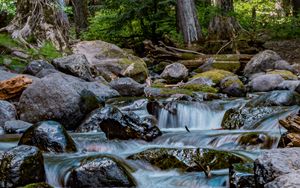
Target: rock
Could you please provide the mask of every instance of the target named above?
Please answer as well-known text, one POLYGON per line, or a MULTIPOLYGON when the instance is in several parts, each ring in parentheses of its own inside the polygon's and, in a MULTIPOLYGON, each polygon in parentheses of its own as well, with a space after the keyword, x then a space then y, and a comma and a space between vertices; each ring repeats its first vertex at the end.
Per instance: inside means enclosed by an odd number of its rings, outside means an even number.
POLYGON ((251 132, 247 132, 249 133, 243 133, 243 134, 239 136, 237 141, 240 149, 250 150, 255 148, 264 149, 269 149, 273 147, 275 141, 276 144, 277 142, 277 137, 272 137, 265 133, 251 132))
POLYGON ((265 92, 275 90, 284 80, 280 75, 274 74, 267 74, 265 75, 259 76, 255 78, 248 84, 248 88, 253 92, 265 92))
POLYGON ((215 85, 213 81, 211 79, 207 78, 199 77, 200 78, 195 78, 187 82, 186 85, 191 85, 189 84, 193 85, 195 84, 198 85, 204 85, 213 86, 215 85))
POLYGON ((298 80, 286 80, 282 82, 276 87, 276 90, 286 90, 295 91, 298 86, 300 85, 300 81, 298 80))
POLYGON ((36 124, 27 129, 20 139, 19 144, 20 145, 29 145, 38 147, 41 151, 48 152, 55 152, 59 153, 66 152, 73 152, 77 151, 75 144, 73 140, 68 134, 62 125, 54 121, 45 121, 36 124))
POLYGON ((120 95, 123 96, 140 96, 144 94, 144 91, 145 85, 143 85, 130 78, 121 78, 111 81, 109 85, 114 89, 119 92, 120 95))
POLYGON ((13 51, 11 54, 11 55, 21 59, 28 59, 31 57, 29 55, 24 52, 16 50, 17 51, 13 51))
POLYGON ((199 78, 203 78, 210 79, 217 85, 224 79, 227 77, 232 76, 234 76, 234 74, 230 72, 222 70, 214 69, 209 71, 208 71, 198 74, 194 75, 192 79, 199 78))
POLYGON ((255 129, 255 124, 264 119, 272 115, 283 111, 284 109, 281 107, 243 107, 241 108, 233 108, 226 111, 222 121, 221 127, 224 129, 229 129, 229 130, 233 129, 237 129, 241 128, 246 129, 251 129, 249 130, 255 129))
POLYGON ((148 76, 148 70, 145 62, 140 58, 126 52, 117 46, 113 44, 108 43, 101 41, 82 41, 73 46, 73 52, 76 54, 84 54, 90 64, 93 73, 98 76, 99 75, 104 77, 105 79, 110 81, 115 78, 121 75, 132 78, 136 81, 143 84, 148 76))
POLYGON ((101 109, 96 109, 87 116, 76 130, 76 132, 82 133, 89 132, 100 132, 102 131, 100 127, 100 123, 102 122, 104 114, 102 114, 101 109))
POLYGON ((4 129, 6 133, 11 134, 17 134, 24 133, 28 128, 32 126, 32 125, 33 124, 29 123, 19 120, 13 120, 9 121, 6 121, 4 125, 4 129))
POLYGON ((266 72, 268 70, 288 70, 293 72, 294 70, 290 64, 289 64, 280 57, 276 52, 270 50, 266 50, 256 55, 249 61, 244 69, 244 75, 248 77, 249 77, 253 74, 262 72, 266 72))
POLYGON ((274 70, 267 73, 269 74, 280 75, 283 79, 288 80, 298 80, 298 77, 290 71, 286 70, 274 70))
MULTIPOLYGON (((87 109, 88 104, 84 104, 90 101, 84 100, 87 98, 83 91, 87 91, 103 102, 107 99, 110 98, 119 96, 118 92, 105 85, 95 82, 86 82, 73 76, 57 73, 53 73, 35 82, 26 89, 21 96, 18 107, 20 114, 20 119, 27 122, 34 123, 45 120, 55 120, 63 124, 66 129, 76 129, 80 122, 86 114, 92 111, 94 109, 87 109)), ((93 104, 92 107, 97 107, 97 104, 93 104)))
POLYGON ((257 186, 262 187, 266 184, 275 180, 275 183, 277 178, 282 176, 287 177, 284 175, 287 175, 296 171, 300 170, 300 161, 299 154, 300 156, 300 151, 299 149, 291 148, 286 148, 284 149, 279 149, 267 150, 265 151, 255 160, 254 165, 254 171, 255 177, 257 184, 257 186))
POLYGON ((220 86, 222 93, 224 93, 228 95, 228 96, 235 97, 244 97, 246 94, 246 89, 244 85, 240 79, 236 76, 232 76, 224 79, 220 82, 220 86))
POLYGON ((75 54, 73 55, 71 55, 60 58, 54 59, 52 62, 57 69, 67 74, 73 75, 73 76, 81 78, 87 81, 92 81, 94 80, 89 66, 89 63, 85 55, 75 54))
POLYGON ((2 70, 0 70, 0 81, 6 80, 10 79, 19 75, 20 74, 17 74, 9 72, 2 70))
POLYGON ((29 78, 24 76, 19 76, 6 80, 0 82, 0 100, 10 99, 13 98, 20 96, 24 89, 25 90, 31 83, 32 85, 32 79, 29 78))
POLYGON ((43 69, 37 73, 36 76, 36 77, 41 78, 42 78, 50 74, 57 73, 62 73, 55 69, 43 69))
POLYGON ((246 105, 248 107, 257 107, 276 106, 288 106, 299 105, 300 103, 300 94, 296 93, 298 92, 290 91, 272 91, 259 96, 255 98, 250 100, 246 105))
POLYGON ((79 166, 71 170, 70 174, 66 182, 67 187, 77 188, 86 187, 94 188, 103 187, 135 187, 136 185, 135 181, 128 171, 120 163, 115 160, 111 158, 105 157, 100 157, 96 158, 88 158, 81 161, 79 166))
POLYGON ((15 187, 24 186, 31 183, 35 183, 42 182, 46 181, 46 176, 44 166, 44 161, 43 157, 42 152, 38 150, 38 148, 30 146, 26 146, 18 146, 7 151, 3 153, 0 157, 0 187, 15 187))
POLYGON ((6 121, 15 120, 17 115, 16 109, 15 109, 14 105, 13 105, 10 103, 9 102, 0 100, 0 127, 4 125, 6 121))
POLYGON ((300 184, 300 170, 297 170, 292 172, 278 177, 274 180, 273 181, 268 183, 263 186, 266 188, 298 188, 300 184))
POLYGON ((50 69, 54 70, 55 68, 54 66, 46 61, 42 60, 36 60, 31 62, 26 66, 26 67, 24 71, 24 74, 29 74, 35 76, 42 70, 46 69, 50 69))
POLYGON ((154 66, 153 67, 153 71, 156 73, 161 74, 164 70, 166 67, 167 66, 171 64, 172 63, 167 62, 163 62, 165 61, 161 62, 158 64, 154 66))
POLYGON ((167 83, 174 84, 175 84, 181 81, 185 81, 187 79, 188 75, 188 70, 183 64, 177 63, 173 63, 173 64, 166 66, 162 74, 161 73, 161 77, 167 81, 167 83))
MULTIPOLYGON (((167 98, 173 95, 178 94, 191 95, 195 92, 192 89, 188 88, 189 89, 181 88, 156 88, 146 87, 144 90, 145 94, 147 98, 167 98)), ((215 88, 209 87, 208 86, 209 91, 215 88)), ((204 88, 205 90, 208 88, 204 87, 202 88, 200 87, 200 89, 202 89, 204 88)), ((199 89, 199 88, 195 88, 198 89, 199 89)))
POLYGON ((296 92, 300 94, 300 85, 298 85, 295 90, 296 92))
POLYGON ((162 134, 157 126, 141 120, 136 114, 132 113, 123 113, 118 109, 114 107, 110 106, 109 106, 107 107, 106 107, 101 110, 102 114, 104 114, 104 118, 100 124, 101 130, 105 133, 107 138, 110 139, 119 139, 123 140, 134 139, 142 139, 147 141, 151 141, 156 138, 162 134))
POLYGON ((214 170, 221 169, 229 168, 231 164, 236 163, 243 163, 250 159, 243 158, 232 153, 224 151, 219 151, 210 149, 192 148, 179 149, 167 148, 152 148, 154 149, 149 149, 139 153, 129 156, 128 159, 133 160, 138 160, 145 161, 163 170, 167 170, 176 168, 186 172, 197 171, 203 171, 203 166, 206 170, 207 165, 211 169, 213 168, 214 170))
POLYGON ((213 86, 214 84, 211 79, 205 78, 203 78, 199 77, 201 78, 196 78, 180 86, 180 88, 185 89, 196 92, 216 93, 218 92, 218 89, 214 88, 213 86))
POLYGON ((238 163, 239 164, 234 164, 230 167, 229 171, 230 185, 231 188, 255 188, 255 181, 253 169, 254 165, 253 163, 240 164, 238 163))
POLYGON ((50 185, 46 183, 34 183, 24 186, 24 188, 55 188, 50 185))

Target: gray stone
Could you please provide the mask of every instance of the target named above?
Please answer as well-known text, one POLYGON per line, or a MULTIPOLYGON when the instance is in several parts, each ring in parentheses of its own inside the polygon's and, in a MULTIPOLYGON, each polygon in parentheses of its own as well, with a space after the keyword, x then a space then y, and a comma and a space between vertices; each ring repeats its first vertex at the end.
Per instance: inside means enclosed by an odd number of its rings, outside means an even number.
POLYGON ((273 181, 266 184, 265 185, 264 187, 267 188, 299 188, 300 186, 300 170, 297 170, 290 173, 283 175, 282 175, 278 177, 274 180, 273 181))
POLYGON ((6 133, 11 134, 17 134, 24 133, 28 128, 32 126, 32 124, 30 123, 19 120, 13 120, 5 122, 4 129, 6 133))
POLYGON ((300 85, 300 81, 298 80, 285 80, 276 87, 277 90, 286 90, 295 91, 298 86, 300 85))
POLYGON ((240 79, 236 76, 232 76, 224 79, 220 82, 220 86, 222 93, 224 93, 228 95, 228 96, 235 97, 244 97, 246 94, 246 89, 244 85, 240 79))
POLYGON ((258 76, 251 81, 248 85, 250 91, 255 92, 263 92, 275 90, 278 86, 280 84, 285 80, 279 75, 268 74, 264 75, 258 76))
POLYGON ((42 60, 37 60, 30 62, 25 68, 24 72, 25 74, 29 74, 35 76, 42 70, 45 69, 55 69, 55 67, 46 61, 42 60))
POLYGON ((161 75, 161 77, 167 81, 167 83, 177 83, 181 81, 185 81, 187 79, 188 75, 188 70, 183 64, 177 63, 173 63, 173 64, 166 66, 166 67, 161 75))
POLYGON ((3 126, 4 125, 6 121, 15 120, 17 115, 17 113, 14 105, 6 101, 0 100, 0 126, 3 126))
POLYGON ((202 85, 213 86, 215 85, 211 79, 207 78, 199 77, 200 78, 195 78, 187 82, 186 85, 192 85, 190 84, 194 85, 194 84, 198 85, 202 85))
POLYGON ((122 78, 118 79, 111 81, 109 85, 114 89, 119 92, 120 95, 123 96, 140 96, 144 94, 144 91, 145 85, 141 84, 130 78, 122 78))

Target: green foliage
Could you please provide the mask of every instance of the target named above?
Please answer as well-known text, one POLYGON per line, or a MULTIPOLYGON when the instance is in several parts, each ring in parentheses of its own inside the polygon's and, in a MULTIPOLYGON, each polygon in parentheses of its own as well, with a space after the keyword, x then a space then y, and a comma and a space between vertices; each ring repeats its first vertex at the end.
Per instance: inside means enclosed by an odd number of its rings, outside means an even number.
POLYGON ((0 46, 2 46, 8 48, 14 48, 18 46, 18 43, 9 36, 10 35, 4 34, 0 34, 0 46))
POLYGON ((7 12, 10 15, 14 15, 16 11, 15 0, 0 0, 0 12, 3 11, 7 12))
POLYGON ((45 59, 49 61, 50 61, 54 59, 62 56, 62 55, 50 42, 46 42, 44 45, 37 50, 33 49, 29 49, 28 51, 32 58, 35 59, 45 59))

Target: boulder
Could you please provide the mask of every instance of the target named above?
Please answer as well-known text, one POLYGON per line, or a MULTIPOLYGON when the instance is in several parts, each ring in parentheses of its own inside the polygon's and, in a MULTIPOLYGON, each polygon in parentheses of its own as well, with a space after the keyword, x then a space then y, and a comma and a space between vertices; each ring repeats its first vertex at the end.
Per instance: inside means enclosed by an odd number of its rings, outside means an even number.
POLYGON ((290 64, 282 59, 276 52, 270 50, 266 50, 256 55, 249 61, 244 69, 244 75, 248 77, 249 77, 253 74, 262 72, 266 72, 268 70, 288 70, 294 72, 294 70, 290 64))
POLYGON ((4 127, 4 129, 5 133, 12 134, 17 134, 24 133, 28 128, 32 126, 32 124, 30 123, 19 120, 12 120, 5 122, 4 127))
POLYGON ((28 129, 27 129, 20 139, 19 141, 19 145, 29 145, 38 147, 41 151, 48 152, 55 152, 59 153, 66 152, 73 152, 77 151, 75 143, 71 137, 68 134, 62 125, 57 122, 53 121, 46 121, 35 124, 28 129))
POLYGON ((82 121, 82 122, 78 128, 77 127, 76 132, 82 133, 89 132, 101 132, 100 123, 102 122, 104 114, 102 114, 101 109, 97 109, 93 111, 82 121))
POLYGON ((192 77, 192 79, 199 78, 203 78, 210 79, 217 85, 224 79, 227 77, 232 76, 234 76, 234 74, 230 72, 224 70, 214 69, 209 71, 208 71, 198 74, 196 74, 196 75, 192 77))
POLYGON ((221 92, 227 94, 228 96, 235 97, 244 97, 246 94, 246 89, 244 85, 240 79, 236 76, 230 76, 232 77, 228 77, 222 80, 220 83, 221 92))
POLYGON ((0 81, 6 80, 10 79, 19 75, 20 74, 17 74, 9 72, 2 70, 0 70, 0 81))
POLYGON ((66 186, 69 187, 75 188, 88 187, 92 188, 105 187, 135 187, 136 185, 135 181, 128 171, 127 171, 125 167, 115 160, 111 158, 105 157, 101 157, 95 158, 87 158, 80 162, 79 166, 72 169, 66 181, 66 186))
POLYGON ((140 96, 144 94, 144 91, 145 85, 143 85, 137 82, 131 78, 121 78, 111 81, 109 85, 114 89, 119 92, 120 95, 123 96, 140 96))
POLYGON ((41 78, 42 78, 50 74, 56 73, 60 73, 58 70, 54 69, 43 69, 37 73, 36 76, 36 77, 41 78))
POLYGON ((280 75, 283 79, 288 80, 298 80, 298 77, 290 71, 286 70, 275 70, 267 72, 269 74, 280 75))
POLYGON ((292 171, 291 173, 285 174, 278 177, 272 181, 264 185, 265 188, 298 188, 300 185, 300 170, 295 170, 297 171, 292 171))
POLYGON ((32 79, 29 78, 24 76, 18 76, 7 80, 1 81, 0 82, 0 100, 12 99, 13 98, 20 96, 24 89, 25 90, 31 83, 32 85, 32 79))
POLYGON ((134 139, 142 139, 147 141, 151 141, 153 140, 162 134, 157 126, 149 123, 149 122, 142 121, 137 115, 131 112, 127 113, 124 113, 115 107, 109 106, 104 108, 101 111, 104 116, 103 120, 100 124, 101 130, 105 133, 107 138, 110 139, 119 139, 123 140, 134 139))
MULTIPOLYGON (((118 92, 105 85, 95 82, 86 82, 73 76, 57 73, 53 73, 35 82, 26 89, 21 96, 18 107, 20 114, 20 119, 27 122, 34 123, 45 120, 55 120, 63 124, 68 129, 76 129, 80 122, 84 117, 85 115, 93 110, 86 107, 89 101, 85 101, 90 97, 86 97, 86 93, 94 94, 98 100, 105 101, 106 99, 119 96, 118 92)), ((96 107, 96 103, 91 106, 96 107)))
POLYGON ((50 69, 54 70, 55 68, 54 66, 46 61, 42 60, 36 60, 32 61, 25 67, 24 74, 29 74, 35 76, 42 70, 46 69, 50 69))
POLYGON ((264 75, 258 76, 251 81, 248 85, 249 90, 253 92, 265 92, 275 90, 284 80, 280 75, 274 74, 268 74, 264 75))
POLYGON ((4 125, 6 121, 15 120, 17 115, 17 113, 14 105, 6 101, 4 101, 0 100, 0 126, 3 126, 4 125))
POLYGON ((299 105, 300 103, 300 94, 294 91, 273 91, 264 94, 252 99, 247 103, 246 104, 247 107, 257 107, 276 106, 288 106, 299 105))
POLYGON ((243 107, 241 108, 233 108, 226 111, 223 118, 221 126, 224 129, 229 129, 229 130, 233 129, 237 129, 241 128, 246 129, 251 129, 249 130, 255 129, 255 124, 268 117, 272 115, 283 111, 284 109, 281 107, 243 107))
POLYGON ((208 78, 204 78, 200 77, 201 78, 195 78, 191 80, 186 83, 181 85, 180 88, 190 90, 196 92, 216 93, 218 92, 218 89, 217 89, 212 86, 216 85, 212 82, 212 80, 208 78))
POLYGON ((289 174, 297 171, 300 170, 300 161, 299 154, 300 156, 300 151, 299 149, 291 148, 286 148, 284 149, 279 149, 267 150, 263 152, 262 153, 255 161, 254 164, 254 169, 255 179, 258 187, 262 187, 268 183, 273 181, 275 180, 274 184, 275 182, 276 184, 276 179, 279 177, 285 177, 289 174))
POLYGON ((94 80, 89 66, 89 63, 85 55, 78 54, 74 54, 74 55, 67 56, 60 58, 54 59, 52 62, 57 69, 67 74, 74 75, 72 76, 78 77, 87 81, 92 81, 94 80))
POLYGON ((167 83, 174 84, 178 83, 178 82, 187 80, 188 74, 188 69, 182 64, 178 63, 174 63, 170 65, 167 65, 161 75, 161 77, 167 81, 167 83))
POLYGON ((165 70, 166 66, 170 65, 172 63, 161 61, 163 62, 161 62, 158 64, 153 66, 153 71, 156 73, 160 74, 165 70))
POLYGON ((0 187, 8 187, 6 188, 24 186, 31 183, 45 182, 46 176, 44 166, 44 161, 42 153, 38 148, 32 146, 28 146, 22 145, 23 146, 18 146, 9 150, 4 152, 0 158, 0 187))
POLYGON ((295 91, 298 86, 300 85, 300 81, 298 80, 285 80, 276 87, 276 90, 286 90, 295 91))
POLYGON ((231 164, 238 163, 243 163, 249 160, 249 159, 241 157, 233 153, 228 152, 224 151, 220 151, 211 149, 193 148, 178 149, 168 148, 152 148, 154 149, 149 149, 139 153, 131 155, 126 159, 134 160, 138 160, 145 161, 163 170, 167 170, 176 168, 186 172, 197 171, 206 171, 207 167, 214 170, 221 169, 229 168, 231 164))
POLYGON ((187 82, 185 85, 196 85, 194 84, 198 85, 202 85, 213 86, 215 85, 213 81, 211 79, 202 77, 198 77, 200 78, 195 78, 187 82))
POLYGON ((230 187, 235 188, 255 188, 255 181, 253 169, 254 165, 253 163, 249 163, 241 164, 237 163, 239 164, 234 164, 230 167, 229 171, 230 187))
POLYGON ((92 71, 95 75, 99 75, 104 77, 105 79, 110 81, 115 78, 121 75, 132 78, 136 81, 143 84, 148 76, 148 72, 146 64, 142 59, 133 55, 128 53, 117 46, 113 44, 107 43, 99 40, 97 41, 84 41, 80 42, 73 46, 73 52, 76 54, 84 54, 86 57, 91 67, 92 71))

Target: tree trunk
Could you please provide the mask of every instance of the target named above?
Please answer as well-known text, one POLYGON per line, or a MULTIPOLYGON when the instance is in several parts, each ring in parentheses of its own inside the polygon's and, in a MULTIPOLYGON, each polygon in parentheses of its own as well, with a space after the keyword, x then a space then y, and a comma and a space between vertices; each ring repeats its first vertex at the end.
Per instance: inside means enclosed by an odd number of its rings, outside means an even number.
POLYGON ((30 38, 31 41, 35 41, 35 44, 39 47, 43 45, 47 41, 52 42, 55 47, 59 50, 64 50, 69 47, 68 40, 68 34, 69 26, 67 18, 60 7, 57 0, 17 0, 16 14, 14 18, 9 25, 4 28, 0 29, 0 32, 7 32, 11 34, 13 38, 17 39, 21 42, 30 47, 34 48, 36 47, 26 41, 30 38))
POLYGON ((189 46, 193 43, 198 41, 202 38, 202 34, 200 25, 197 17, 195 5, 194 0, 177 0, 177 17, 179 29, 182 32, 184 39, 185 44, 189 46))
POLYGON ((79 38, 81 32, 86 30, 88 26, 88 0, 72 0, 74 15, 75 28, 76 32, 76 37, 79 38))
POLYGON ((214 17, 211 21, 209 25, 208 34, 209 32, 209 39, 218 41, 219 40, 231 40, 236 37, 236 36, 241 28, 239 23, 238 22, 234 17, 228 16, 228 13, 234 11, 233 4, 233 0, 214 0, 214 5, 218 7, 221 11, 221 14, 214 17))
POLYGON ((300 0, 292 0, 293 11, 293 15, 295 16, 299 16, 300 12, 300 0))

